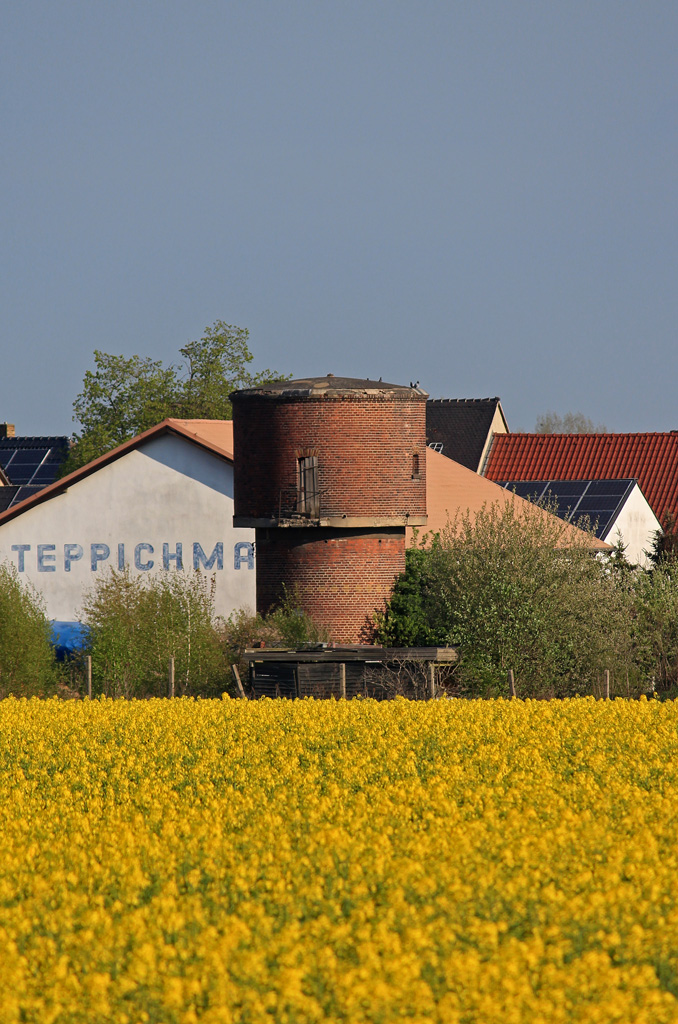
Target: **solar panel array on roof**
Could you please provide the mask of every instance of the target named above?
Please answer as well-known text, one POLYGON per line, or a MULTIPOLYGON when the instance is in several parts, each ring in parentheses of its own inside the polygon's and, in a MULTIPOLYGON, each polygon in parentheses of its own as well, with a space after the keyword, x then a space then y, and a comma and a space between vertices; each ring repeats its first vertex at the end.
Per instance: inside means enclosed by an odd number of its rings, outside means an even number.
POLYGON ((0 511, 10 507, 30 496, 55 481, 59 474, 59 470, 68 453, 68 438, 61 436, 51 437, 16 437, 0 438, 0 464, 12 486, 11 488, 0 488, 0 491, 12 491, 12 494, 0 494, 0 511))
POLYGON ((562 519, 576 524, 583 518, 587 518, 596 536, 600 539, 607 537, 627 499, 637 482, 633 479, 615 479, 611 480, 563 481, 554 480, 499 482, 504 488, 515 492, 519 497, 548 506, 562 519))
POLYGON ((492 481, 511 480, 583 480, 637 479, 640 489, 658 520, 662 522, 666 512, 678 517, 678 431, 673 432, 625 434, 495 434, 484 475, 492 481))

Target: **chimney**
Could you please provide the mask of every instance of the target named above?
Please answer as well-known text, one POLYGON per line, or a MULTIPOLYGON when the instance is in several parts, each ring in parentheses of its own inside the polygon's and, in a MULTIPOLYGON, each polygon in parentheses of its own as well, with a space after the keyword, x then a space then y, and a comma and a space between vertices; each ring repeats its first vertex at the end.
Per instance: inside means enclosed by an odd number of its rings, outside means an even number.
POLYGON ((15 425, 8 423, 0 423, 0 439, 9 438, 15 437, 15 425))

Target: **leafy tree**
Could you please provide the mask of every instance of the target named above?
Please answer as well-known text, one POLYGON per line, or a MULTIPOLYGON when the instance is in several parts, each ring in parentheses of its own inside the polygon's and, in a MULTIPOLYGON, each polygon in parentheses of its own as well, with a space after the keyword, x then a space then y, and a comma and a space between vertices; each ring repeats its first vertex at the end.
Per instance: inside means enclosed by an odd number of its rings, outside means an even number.
POLYGON ((270 369, 254 374, 249 368, 253 358, 248 346, 249 331, 217 320, 212 327, 207 327, 201 340, 191 342, 180 349, 181 361, 167 366, 149 357, 113 355, 94 350, 95 369, 85 372, 82 390, 73 403, 74 419, 79 424, 69 456, 62 468, 62 474, 68 473, 169 417, 182 418, 231 419, 232 411, 229 395, 234 390, 254 386, 282 376, 270 369))
POLYGON ((451 644, 460 647, 461 659, 456 674, 462 693, 481 694, 506 692, 507 669, 514 669, 518 690, 524 695, 569 694, 589 688, 602 670, 626 663, 630 655, 628 595, 606 565, 591 554, 587 534, 565 548, 564 524, 529 505, 520 510, 513 503, 486 506, 472 522, 468 514, 457 517, 433 542, 408 551, 406 572, 398 581, 392 598, 377 623, 379 641, 392 646, 451 644))
POLYGON ((213 593, 199 574, 163 573, 146 578, 134 575, 127 569, 120 571, 111 570, 100 577, 84 600, 83 619, 88 631, 87 652, 92 656, 93 685, 96 692, 115 697, 163 696, 167 694, 169 658, 175 658, 175 683, 179 694, 211 694, 222 692, 227 671, 223 658, 213 606, 213 593))
POLYGON ((31 696, 53 691, 56 683, 56 663, 53 649, 50 643, 51 630, 40 595, 28 585, 22 584, 15 567, 3 562, 0 566, 0 699, 12 693, 16 696, 31 696))
POLYGON ((654 571, 640 574, 635 587, 635 598, 632 628, 635 662, 644 679, 651 681, 651 689, 665 690, 678 688, 678 581, 677 562, 661 561, 654 571))
POLYGON ((74 402, 73 408, 81 429, 74 436, 74 443, 62 468, 63 475, 70 472, 156 424, 168 416, 178 414, 175 402, 176 371, 173 366, 166 368, 159 362, 149 358, 116 356, 96 350, 94 354, 96 369, 85 373, 82 391, 74 402))
POLYGON ((554 412, 550 411, 538 416, 534 432, 547 434, 558 433, 606 433, 606 428, 604 424, 594 425, 593 421, 579 412, 574 413, 568 412, 561 416, 554 412))
POLYGON ((218 322, 206 329, 202 340, 191 342, 179 350, 184 362, 177 395, 182 418, 232 419, 232 407, 229 396, 234 390, 256 386, 283 376, 269 369, 253 375, 248 366, 254 360, 248 346, 249 330, 218 322))
POLYGON ((651 549, 646 553, 655 567, 660 567, 670 563, 678 563, 678 523, 674 514, 666 512, 663 518, 663 528, 655 532, 651 549))

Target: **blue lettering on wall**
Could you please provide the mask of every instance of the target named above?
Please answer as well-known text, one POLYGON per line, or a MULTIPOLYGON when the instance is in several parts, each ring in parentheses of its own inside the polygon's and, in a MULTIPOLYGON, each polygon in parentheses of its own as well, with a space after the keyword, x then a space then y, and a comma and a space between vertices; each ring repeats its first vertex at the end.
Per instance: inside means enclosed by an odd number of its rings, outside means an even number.
POLYGON ((30 551, 32 546, 28 544, 18 544, 16 545, 12 545, 11 550, 18 552, 18 572, 25 572, 25 552, 30 551))
POLYGON ((110 555, 110 547, 104 543, 91 543, 91 569, 93 572, 97 570, 98 563, 107 559, 110 555))
POLYGON ((37 568, 39 572, 56 572, 56 557, 55 553, 56 549, 56 544, 37 544, 37 568))
POLYGON ((223 542, 217 542, 208 560, 202 547, 198 542, 194 542, 193 547, 193 568, 197 570, 203 567, 209 570, 215 566, 219 570, 223 570, 223 542))
POLYGON ((72 562, 82 559, 83 555, 83 549, 81 545, 74 543, 66 543, 64 546, 64 569, 66 572, 70 572, 72 562))
POLYGON ((143 562, 141 557, 143 552, 154 553, 154 549, 151 544, 142 542, 136 545, 134 555, 134 560, 135 568, 142 571, 150 570, 155 564, 152 559, 143 562))
MULTIPOLYGON (((192 561, 194 570, 224 570, 224 541, 218 541, 208 555, 200 542, 192 542, 192 561)), ((36 544, 36 564, 38 572, 54 572, 61 567, 61 562, 57 565, 57 544, 36 544)), ((169 571, 173 569, 183 572, 183 542, 162 543, 162 570, 169 571)), ((242 541, 233 545, 233 566, 236 571, 242 568, 253 570, 255 566, 255 544, 242 541)), ((154 546, 146 541, 135 545, 133 563, 138 571, 148 571, 154 568, 154 546)), ((74 563, 83 561, 83 569, 86 565, 83 545, 73 542, 63 544, 63 570, 68 573, 72 572, 74 563)), ((90 570, 95 573, 100 565, 111 557, 111 547, 106 542, 90 543, 90 570)), ((26 553, 33 550, 32 544, 13 544, 10 549, 17 554, 17 568, 20 573, 27 571, 26 553)), ((121 542, 117 544, 117 568, 122 571, 125 567, 125 544, 121 542)))
POLYGON ((175 553, 170 553, 169 544, 165 542, 163 545, 163 570, 169 570, 171 560, 175 561, 177 570, 183 570, 182 549, 182 544, 177 542, 175 548, 175 553))
POLYGON ((254 569, 254 545, 250 542, 237 542, 234 547, 234 569, 239 570, 244 560, 248 569, 254 569))

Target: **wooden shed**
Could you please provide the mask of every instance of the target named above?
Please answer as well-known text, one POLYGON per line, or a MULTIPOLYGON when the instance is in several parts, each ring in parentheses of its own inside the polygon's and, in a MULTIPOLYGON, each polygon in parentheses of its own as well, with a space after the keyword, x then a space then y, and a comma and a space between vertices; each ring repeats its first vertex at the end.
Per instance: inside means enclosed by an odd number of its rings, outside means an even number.
POLYGON ((418 699, 430 699, 439 695, 445 678, 458 658, 457 649, 450 647, 389 648, 368 645, 352 645, 342 646, 317 645, 298 649, 251 649, 244 653, 249 664, 251 693, 254 698, 271 697, 301 698, 306 697, 348 699, 360 696, 384 700, 400 695, 418 699))

